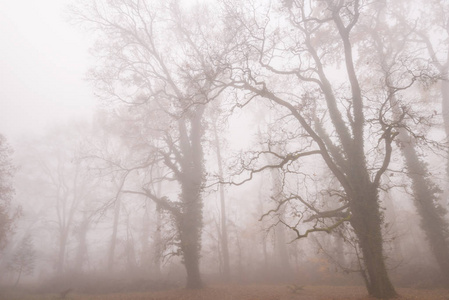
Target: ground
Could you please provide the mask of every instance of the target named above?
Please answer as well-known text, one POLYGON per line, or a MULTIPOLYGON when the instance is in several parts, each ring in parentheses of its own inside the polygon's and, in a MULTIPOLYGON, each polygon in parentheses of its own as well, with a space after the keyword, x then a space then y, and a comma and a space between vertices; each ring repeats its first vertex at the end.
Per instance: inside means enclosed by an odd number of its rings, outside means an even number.
MULTIPOLYGON (((89 294, 78 294, 74 291, 67 294, 63 299, 61 295, 54 294, 50 295, 38 295, 11 292, 7 294, 0 292, 0 300, 56 300, 60 299, 69 300, 344 300, 374 300, 374 298, 368 297, 364 287, 352 286, 303 286, 305 287, 282 285, 212 285, 200 290, 195 290, 175 289, 163 291, 139 293, 89 294)), ((406 299, 439 300, 449 300, 449 289, 423 289, 397 288, 401 300, 406 299)))

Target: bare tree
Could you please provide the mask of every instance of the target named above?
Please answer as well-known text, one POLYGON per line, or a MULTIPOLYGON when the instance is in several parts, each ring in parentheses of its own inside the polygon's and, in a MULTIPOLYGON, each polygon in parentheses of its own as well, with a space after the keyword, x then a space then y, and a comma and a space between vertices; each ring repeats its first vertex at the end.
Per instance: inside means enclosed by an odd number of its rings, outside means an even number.
POLYGON ((116 101, 129 107, 128 111, 122 110, 120 116, 127 125, 125 142, 133 151, 132 160, 122 163, 119 168, 127 176, 135 176, 137 172, 154 168, 163 168, 163 175, 157 176, 152 172, 142 177, 140 186, 126 186, 122 192, 142 195, 152 200, 161 208, 170 212, 177 226, 180 250, 187 273, 187 288, 198 288, 202 286, 199 267, 201 243, 202 217, 202 192, 204 180, 204 160, 203 156, 204 118, 205 105, 218 94, 211 84, 221 71, 215 62, 227 48, 217 46, 217 39, 209 38, 213 32, 206 21, 210 13, 205 7, 199 6, 191 9, 190 17, 185 14, 177 1, 151 3, 144 1, 121 0, 116 2, 104 1, 86 1, 86 6, 75 10, 75 15, 94 28, 99 35, 99 45, 97 52, 103 64, 92 73, 104 98, 116 101), (179 199, 172 199, 172 195, 166 192, 160 196, 155 193, 153 185, 158 182, 164 182, 164 189, 170 184, 175 184, 179 190, 179 199))
MULTIPOLYGON (((343 1, 322 1, 284 1, 270 4, 250 2, 235 9, 236 4, 227 2, 226 17, 233 20, 235 26, 242 29, 234 40, 240 51, 231 65, 228 61, 229 84, 242 92, 240 106, 256 99, 268 99, 273 106, 284 110, 283 118, 296 122, 298 128, 291 130, 290 148, 283 152, 276 152, 269 142, 264 150, 253 152, 253 156, 243 163, 242 172, 248 172, 250 176, 240 184, 250 179, 254 174, 270 168, 282 168, 295 176, 307 180, 314 175, 300 175, 308 171, 300 168, 301 163, 310 166, 311 159, 320 159, 340 185, 338 189, 331 190, 323 188, 323 192, 332 194, 339 205, 330 210, 323 210, 316 206, 316 197, 304 197, 311 193, 295 191, 288 193, 270 213, 277 212, 282 206, 295 201, 304 207, 302 212, 298 211, 299 220, 292 225, 284 222, 300 239, 314 232, 329 232, 346 222, 350 223, 357 237, 363 260, 362 273, 369 294, 378 298, 390 298, 397 295, 388 275, 383 246, 382 225, 383 219, 379 204, 379 192, 383 175, 389 166, 399 123, 395 117, 385 112, 385 105, 390 101, 385 88, 374 86, 370 79, 376 66, 364 60, 363 56, 356 52, 366 41, 366 27, 377 11, 375 6, 359 0, 343 1), (276 163, 256 166, 262 153, 273 157, 276 163), (300 224, 301 219, 316 224, 302 234, 300 224)), ((403 91, 413 85, 420 70, 401 70, 403 77, 403 91)))
POLYGON ((70 124, 69 126, 60 128, 47 134, 38 141, 34 141, 33 145, 29 150, 28 155, 32 156, 27 166, 29 173, 28 174, 30 183, 39 186, 35 196, 43 202, 48 203, 53 209, 45 211, 47 221, 53 225, 56 232, 57 242, 57 251, 55 267, 58 274, 62 274, 67 268, 67 248, 70 238, 78 217, 82 203, 91 199, 92 195, 95 191, 96 183, 95 179, 91 178, 85 165, 79 158, 79 153, 83 137, 88 131, 87 127, 70 124))
POLYGON ((12 184, 12 178, 16 169, 12 163, 12 155, 13 151, 7 142, 6 138, 0 134, 0 250, 2 250, 6 245, 9 236, 11 232, 15 214, 11 214, 11 201, 14 194, 14 188, 12 184))
MULTIPOLYGON (((415 6, 424 7, 422 14, 424 17, 419 18, 415 17, 408 18, 404 12, 413 11, 409 8, 396 15, 401 18, 402 23, 407 29, 414 33, 413 37, 418 46, 424 45, 431 63, 437 72, 440 86, 439 94, 441 102, 441 111, 447 142, 449 139, 449 82, 448 78, 449 64, 449 53, 447 52, 449 31, 449 24, 448 20, 449 12, 449 7, 447 3, 443 1, 436 1, 423 6, 424 2, 418 1, 415 6)), ((444 199, 446 202, 449 195, 449 183, 446 182, 444 199)), ((446 166, 446 181, 449 177, 449 159, 447 159, 446 166)), ((400 8, 407 7, 403 4, 400 8)))
POLYGON ((11 261, 8 264, 8 269, 12 271, 17 273, 17 278, 14 285, 17 286, 19 283, 22 275, 30 275, 34 269, 36 256, 31 235, 27 234, 22 239, 16 249, 11 261))
MULTIPOLYGON (((413 60, 408 61, 412 51, 416 51, 416 44, 409 42, 415 34, 416 30, 407 25, 402 15, 398 22, 396 27, 386 27, 386 19, 394 19, 395 15, 389 15, 389 6, 379 7, 375 26, 372 31, 373 43, 384 78, 384 89, 387 93, 388 105, 391 111, 393 119, 398 125, 396 129, 398 133, 397 142, 405 163, 411 183, 415 205, 421 218, 421 226, 426 235, 434 255, 443 275, 446 285, 449 281, 449 226, 444 217, 446 210, 439 203, 438 195, 440 191, 439 187, 430 179, 427 165, 417 150, 420 144, 428 147, 429 145, 435 149, 442 148, 438 143, 425 138, 426 134, 412 129, 411 122, 415 121, 416 113, 414 113, 410 103, 401 100, 401 92, 405 87, 409 86, 416 80, 423 80, 424 83, 433 82, 439 76, 434 74, 432 67, 425 63, 420 67, 413 60), (403 63, 407 61, 407 70, 421 70, 421 74, 416 72, 409 81, 404 83, 404 72, 399 72, 403 63), (380 33, 388 29, 392 33, 401 33, 403 34, 386 35, 381 38, 380 33)), ((434 110, 429 110, 425 119, 426 113, 424 112, 419 115, 421 119, 421 125, 426 131, 432 124, 432 119, 435 115, 434 110)), ((439 71, 443 71, 440 66, 439 71)))
POLYGON ((114 267, 115 255, 115 251, 117 243, 117 238, 120 216, 121 208, 122 204, 120 192, 123 187, 126 177, 122 176, 119 183, 115 182, 116 194, 114 198, 113 205, 113 216, 112 229, 111 236, 109 244, 108 257, 108 262, 107 267, 109 271, 112 271, 114 267))

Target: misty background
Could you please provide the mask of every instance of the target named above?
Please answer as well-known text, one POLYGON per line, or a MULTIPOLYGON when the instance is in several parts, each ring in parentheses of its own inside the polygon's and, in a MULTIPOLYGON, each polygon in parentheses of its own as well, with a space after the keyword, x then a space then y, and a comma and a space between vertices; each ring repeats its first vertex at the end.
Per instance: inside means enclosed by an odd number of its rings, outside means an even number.
POLYGON ((440 0, 418 11, 421 0, 410 4, 375 1, 278 1, 242 4, 237 1, 138 1, 0 0, 0 132, 1 178, 0 284, 56 293, 72 290, 86 293, 146 291, 179 287, 198 288, 215 283, 289 283, 292 290, 312 284, 365 285, 369 294, 379 298, 395 296, 394 286, 445 288, 449 281, 448 181, 447 106, 448 4, 440 0))

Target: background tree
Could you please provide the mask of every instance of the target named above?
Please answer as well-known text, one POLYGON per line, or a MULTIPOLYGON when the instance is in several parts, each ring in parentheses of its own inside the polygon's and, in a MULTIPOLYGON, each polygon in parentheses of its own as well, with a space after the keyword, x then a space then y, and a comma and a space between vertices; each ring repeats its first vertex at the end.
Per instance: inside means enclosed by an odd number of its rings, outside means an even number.
POLYGON ((213 129, 213 136, 217 162, 218 168, 218 174, 220 183, 219 186, 220 210, 220 219, 219 232, 222 261, 223 263, 223 276, 225 281, 230 281, 231 274, 230 265, 229 251, 228 240, 227 218, 226 207, 225 188, 223 183, 224 179, 223 163, 222 150, 222 144, 220 135, 218 133, 218 122, 219 118, 216 118, 215 122, 212 123, 213 129))
MULTIPOLYGON (((427 138, 429 129, 434 125, 435 110, 426 110, 424 105, 418 102, 409 94, 401 95, 401 91, 408 85, 412 84, 414 80, 422 80, 424 84, 428 85, 436 80, 437 76, 432 69, 432 65, 425 62, 420 66, 413 65, 421 63, 411 61, 407 63, 407 70, 421 70, 421 73, 416 73, 409 82, 404 84, 403 78, 401 78, 400 65, 408 61, 412 51, 416 51, 416 45, 408 41, 415 31, 411 29, 407 32, 407 25, 401 20, 397 20, 395 27, 387 27, 387 20, 394 20, 394 16, 388 13, 395 10, 388 7, 379 7, 376 23, 371 33, 373 37, 373 44, 369 49, 376 49, 378 58, 383 72, 382 76, 385 80, 383 89, 387 92, 388 103, 387 104, 398 124, 397 129, 398 134, 397 141, 400 150, 404 158, 404 163, 408 171, 408 175, 411 180, 414 202, 421 219, 421 226, 425 233, 430 245, 433 255, 437 261, 445 282, 449 284, 449 228, 444 216, 447 210, 441 206, 438 199, 440 191, 439 187, 431 180, 427 164, 419 153, 418 147, 427 147, 431 145, 436 149, 442 145, 427 138), (422 129, 411 128, 410 122, 415 120, 412 105, 421 107, 421 123, 422 129), (404 120, 405 114, 411 117, 404 120), (404 101, 399 99, 407 99, 409 103, 404 101), (387 31, 393 35, 382 32, 387 31)), ((423 95, 422 91, 417 95, 423 95)), ((429 88, 425 86, 421 88, 429 88)))
POLYGON ((12 155, 13 151, 7 142, 6 138, 0 134, 0 250, 2 250, 6 245, 8 237, 11 232, 13 223, 15 215, 10 213, 11 205, 12 198, 14 194, 14 188, 12 184, 12 179, 15 171, 15 167, 12 163, 12 155))
POLYGON ((11 261, 9 262, 8 267, 9 270, 17 273, 17 278, 14 285, 17 286, 19 283, 22 275, 29 275, 33 272, 35 265, 35 261, 36 257, 32 239, 31 235, 28 234, 23 237, 21 241, 17 247, 11 261))
MULTIPOLYGON (((73 241, 72 236, 77 225, 87 221, 86 216, 82 211, 86 212, 94 206, 96 193, 99 186, 98 181, 89 174, 88 169, 84 162, 79 159, 83 142, 88 135, 90 127, 84 123, 71 123, 49 132, 38 139, 34 139, 32 144, 27 144, 26 151, 21 151, 21 158, 24 165, 21 173, 22 181, 28 188, 29 194, 20 196, 35 200, 29 206, 40 212, 38 217, 44 228, 54 232, 49 238, 55 242, 57 255, 52 255, 57 273, 61 275, 73 267, 68 260, 69 246, 73 241)), ((83 237, 78 235, 78 240, 83 248, 83 237)))

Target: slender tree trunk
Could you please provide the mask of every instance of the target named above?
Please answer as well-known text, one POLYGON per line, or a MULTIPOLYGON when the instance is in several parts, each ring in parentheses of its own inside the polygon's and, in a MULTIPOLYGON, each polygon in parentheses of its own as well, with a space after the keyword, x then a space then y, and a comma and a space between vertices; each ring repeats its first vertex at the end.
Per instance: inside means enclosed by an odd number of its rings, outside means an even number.
POLYGON ((114 267, 114 260, 116 243, 117 237, 119 218, 121 206, 121 201, 120 197, 117 197, 115 202, 114 211, 114 215, 112 232, 110 242, 108 256, 108 271, 112 271, 114 267))
POLYGON ((57 274, 61 275, 63 273, 64 269, 65 262, 66 250, 68 235, 67 228, 63 227, 61 230, 60 234, 59 245, 58 259, 57 266, 57 274))
POLYGON ((346 265, 345 252, 344 254, 345 246, 344 241, 342 236, 338 233, 333 235, 333 241, 335 245, 335 259, 339 266, 344 266, 346 265))
MULTIPOLYGON (((269 262, 268 255, 267 246, 266 235, 262 233, 261 237, 262 237, 261 241, 264 261, 264 268, 266 272, 268 269, 268 260, 269 262)), ((264 209, 263 196, 262 191, 264 183, 261 179, 260 184, 258 191, 258 195, 259 203, 258 207, 259 211, 258 210, 258 215, 262 216, 265 212, 264 209)), ((261 219, 262 225, 262 229, 266 228, 265 227, 264 223, 265 219, 261 219)))
MULTIPOLYGON (((153 233, 153 249, 152 262, 154 275, 158 278, 160 278, 161 274, 162 253, 163 249, 162 242, 163 244, 162 235, 162 210, 159 204, 156 204, 155 213, 156 220, 155 229, 153 233)), ((159 181, 156 186, 156 193, 157 197, 161 197, 161 191, 162 185, 159 181)), ((161 176, 160 171, 162 170, 158 169, 156 170, 158 178, 161 176)))
POLYGON ((134 239, 131 228, 130 221, 130 216, 129 212, 127 212, 126 225, 126 251, 127 265, 128 271, 133 272, 136 270, 137 263, 135 249, 134 239))
MULTIPOLYGON (((220 197, 220 208, 221 216, 220 221, 221 229, 221 249, 223 264, 223 278, 225 282, 229 282, 230 278, 230 266, 229 257, 228 236, 227 227, 226 204, 224 192, 224 187, 221 183, 219 187, 220 197)), ((217 130, 216 124, 214 124, 214 130, 216 150, 220 181, 224 180, 223 179, 223 170, 221 152, 220 142, 217 130)))
POLYGON ((162 211, 159 206, 158 204, 156 207, 155 215, 156 213, 156 228, 154 234, 153 256, 153 268, 155 272, 154 272, 157 277, 160 277, 161 273, 162 250, 162 237, 161 233, 162 227, 162 211))
POLYGON ((19 270, 18 276, 15 282, 14 287, 17 287, 21 278, 22 270, 22 266, 19 270))
POLYGON ((403 254, 401 242, 401 238, 398 235, 398 229, 396 223, 397 217, 396 210, 390 191, 386 191, 384 199, 383 198, 385 205, 385 216, 386 220, 391 226, 392 232, 395 234, 393 244, 394 248, 393 249, 393 254, 396 261, 401 261, 403 258, 403 254))
MULTIPOLYGON (((440 81, 441 85, 442 103, 442 113, 444 124, 445 131, 446 135, 446 140, 449 141, 449 79, 445 78, 440 81)), ((447 153, 446 168, 446 183, 444 188, 444 192, 442 196, 444 202, 447 207, 449 207, 449 149, 447 153)), ((447 77, 448 67, 447 68, 448 63, 446 63, 444 68, 440 70, 443 75, 447 77)))
POLYGON ((83 212, 83 219, 79 227, 78 236, 78 240, 79 238, 75 262, 75 270, 79 272, 83 271, 82 270, 87 257, 87 244, 86 237, 89 227, 89 225, 90 221, 88 215, 87 217, 87 212, 83 212))
MULTIPOLYGON (((278 270, 278 277, 282 277, 284 279, 288 279, 291 275, 291 271, 289 263, 289 259, 288 254, 285 230, 285 226, 279 223, 275 226, 274 230, 275 238, 275 249, 274 247, 277 262, 276 267, 278 270)), ((281 175, 279 169, 271 169, 271 173, 273 189, 273 193, 272 197, 278 201, 282 199, 282 186, 281 175)), ((282 206, 279 210, 279 218, 284 220, 285 214, 285 206, 282 206)))
POLYGON ((145 209, 142 218, 142 230, 140 238, 140 242, 142 249, 141 248, 140 259, 140 267, 144 270, 148 270, 151 268, 150 249, 149 243, 148 239, 150 235, 150 223, 149 208, 149 204, 145 202, 145 209))

